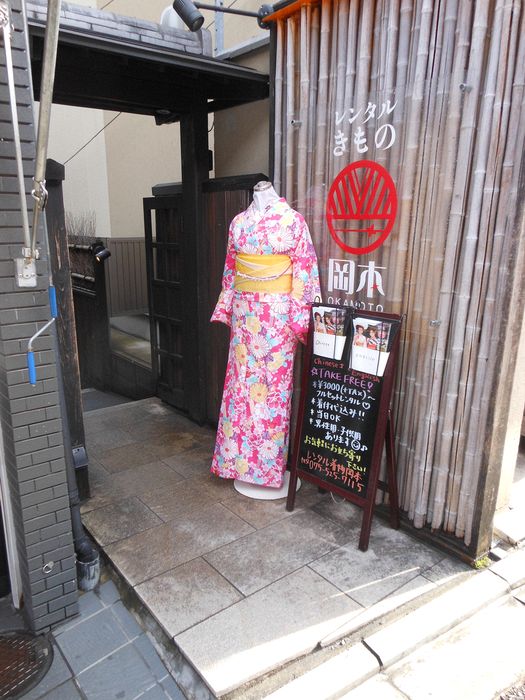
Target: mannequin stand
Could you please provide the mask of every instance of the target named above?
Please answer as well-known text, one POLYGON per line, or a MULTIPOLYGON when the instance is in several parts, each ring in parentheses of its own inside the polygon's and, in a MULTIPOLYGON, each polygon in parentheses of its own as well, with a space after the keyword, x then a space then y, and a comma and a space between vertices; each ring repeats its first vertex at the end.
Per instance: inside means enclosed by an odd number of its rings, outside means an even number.
MULTIPOLYGON (((236 491, 247 497, 259 500, 275 500, 285 498, 287 497, 290 475, 289 471, 285 471, 283 477, 283 481, 280 488, 272 488, 251 484, 238 480, 234 480, 234 487, 236 491)), ((298 478, 296 491, 299 490, 301 483, 298 478)))

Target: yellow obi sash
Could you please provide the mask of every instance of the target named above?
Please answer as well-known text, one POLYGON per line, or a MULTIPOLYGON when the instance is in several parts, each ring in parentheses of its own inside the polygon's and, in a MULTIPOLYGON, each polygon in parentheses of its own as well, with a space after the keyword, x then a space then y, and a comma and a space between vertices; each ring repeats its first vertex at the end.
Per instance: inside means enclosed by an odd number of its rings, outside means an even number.
POLYGON ((249 292, 286 293, 290 293, 292 289, 292 261, 288 255, 261 255, 237 254, 234 284, 235 290, 249 292))

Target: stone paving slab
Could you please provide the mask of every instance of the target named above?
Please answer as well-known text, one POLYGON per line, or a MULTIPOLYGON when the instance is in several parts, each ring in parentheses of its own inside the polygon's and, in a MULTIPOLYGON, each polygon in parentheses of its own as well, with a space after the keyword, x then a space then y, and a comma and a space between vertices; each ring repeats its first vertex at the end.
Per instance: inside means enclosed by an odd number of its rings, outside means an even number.
POLYGON ((198 558, 138 585, 135 590, 137 594, 165 631, 169 637, 173 637, 184 630, 200 622, 241 599, 242 595, 222 576, 203 559, 198 558))
POLYGON ((93 664, 103 656, 109 655, 128 642, 127 637, 114 618, 109 609, 103 609, 98 613, 81 622, 77 625, 55 635, 56 642, 67 662, 75 674, 78 674, 93 664))
POLYGON ((525 604, 525 586, 523 586, 513 591, 513 596, 522 603, 525 604))
POLYGON ((248 597, 175 637, 175 642, 214 693, 219 697, 301 655, 310 652, 332 628, 341 626, 348 617, 354 615, 359 606, 316 573, 304 567, 248 597))
POLYGON ((432 547, 422 545, 416 548, 407 547, 407 537, 404 533, 377 523, 367 551, 363 552, 356 547, 354 540, 312 563, 312 568, 346 593, 364 607, 372 606, 433 566, 444 557, 432 547))
POLYGON ((89 475, 90 483, 90 498, 82 503, 80 508, 82 516, 91 511, 112 504, 125 497, 125 494, 118 490, 114 483, 113 476, 98 462, 90 459, 89 475))
POLYGON ((415 609, 412 613, 393 622, 385 628, 364 638, 365 643, 377 654, 384 666, 388 666, 399 660, 402 655, 435 638, 488 604, 509 593, 508 584, 489 570, 475 572, 472 576, 423 605, 415 609))
POLYGON ((115 448, 124 446, 134 442, 134 437, 128 432, 122 429, 116 428, 107 428, 94 431, 88 436, 87 445, 89 449, 89 457, 95 457, 99 453, 115 448))
POLYGON ((320 646, 325 647, 330 646, 342 638, 350 635, 378 619, 386 616, 406 604, 417 600, 422 596, 437 589, 437 585, 423 576, 418 576, 382 600, 372 606, 364 608, 341 627, 332 631, 320 641, 320 646))
POLYGON ((339 541, 348 539, 348 533, 339 526, 311 511, 303 511, 258 531, 205 555, 205 559, 245 595, 249 595, 334 549, 339 541))
POLYGON ((128 496, 138 496, 144 502, 143 495, 146 490, 157 489, 161 489, 172 496, 176 493, 182 480, 182 476, 162 461, 154 461, 156 462, 134 467, 111 476, 113 483, 113 487, 128 496))
POLYGON ((88 698, 99 698, 108 697, 110 688, 111 696, 124 700, 135 698, 142 692, 156 685, 156 679, 148 665, 134 645, 129 644, 115 651, 77 676, 77 681, 88 698))
POLYGON ((508 542, 513 545, 518 545, 525 540, 525 508, 509 509, 503 513, 499 513, 495 516, 494 527, 494 537, 508 542))
MULTIPOLYGON (((172 489, 160 488, 142 490, 141 498, 142 502, 165 522, 169 521, 188 512, 202 510, 230 495, 232 487, 226 481, 211 480, 209 473, 199 475, 184 480, 177 472, 173 472, 179 480, 172 489)), ((155 483, 154 481, 148 483, 155 483)))
MULTIPOLYGON (((213 446, 212 431, 194 426, 196 440, 184 438, 189 422, 155 399, 133 407, 115 407, 116 423, 106 408, 103 423, 92 421, 89 431, 111 424, 133 436, 142 447, 135 456, 127 444, 108 456, 103 450, 99 470, 101 480, 118 482, 165 522, 104 547, 105 552, 167 636, 174 637, 172 664, 178 681, 191 676, 185 687, 209 700, 210 694, 192 675, 194 669, 217 697, 231 693, 237 698, 258 699, 261 678, 272 670, 273 689, 290 674, 308 666, 309 652, 321 645, 324 659, 336 652, 342 637, 370 627, 367 640, 385 663, 393 664, 402 655, 511 589, 520 579, 508 563, 500 573, 475 571, 402 532, 393 530, 374 517, 368 553, 357 550, 363 510, 320 493, 312 487, 299 491, 295 512, 286 511, 284 502, 253 501, 235 492, 231 482, 209 476, 209 465, 213 446), (174 474, 173 488, 153 488, 142 452, 150 453, 172 432, 184 434, 177 453, 164 457, 178 440, 174 435, 156 459, 174 474), (457 600, 441 588, 454 584, 463 590, 457 600), (379 618, 384 619, 388 629, 372 634, 379 625, 379 618), (465 584, 475 578, 478 590, 465 584), (406 645, 400 653, 400 640, 406 640, 406 645), (433 604, 432 596, 445 601, 433 604)), ((349 649, 343 654, 368 659, 362 662, 363 676, 379 668, 376 657, 359 643, 357 652, 349 649)), ((114 608, 115 624, 124 632, 127 644, 145 643, 145 636, 131 637, 137 630, 118 617, 114 608)), ((171 679, 153 675, 154 684, 144 690, 144 697, 161 697, 171 679)), ((345 693, 352 683, 359 682, 357 663, 348 670, 356 675, 337 690, 327 682, 325 692, 345 693)), ((324 696, 307 695, 307 680, 299 697, 321 700, 324 696)), ((398 700, 386 684, 377 685, 390 694, 387 700, 398 700)), ((315 692, 322 693, 320 679, 315 692)))
MULTIPOLYGON (((379 669, 378 660, 361 644, 357 644, 350 648, 340 653, 320 666, 306 673, 302 676, 267 696, 264 700, 296 700, 300 698, 314 698, 318 700, 333 698, 338 698, 347 690, 376 674, 379 669)), ((374 700, 377 696, 369 696, 374 700)))
POLYGON ((114 564, 130 584, 134 586, 227 543, 252 532, 253 528, 221 505, 215 504, 199 512, 190 512, 159 526, 150 529, 106 547, 106 553, 114 564))
POLYGON ((294 512, 286 511, 284 499, 270 500, 255 500, 235 492, 229 499, 221 501, 224 505, 245 520, 256 529, 260 529, 291 516, 295 513, 310 507, 327 498, 329 494, 320 494, 316 486, 304 481, 296 495, 294 512))
POLYGON ((134 442, 127 445, 102 451, 97 454, 97 458, 108 472, 113 473, 127 470, 133 466, 139 466, 151 463, 157 460, 157 456, 150 447, 146 447, 143 442, 134 442))
POLYGON ((201 447, 186 451, 182 454, 177 454, 163 459, 163 461, 178 473, 185 479, 202 474, 209 474, 209 470, 212 458, 212 451, 213 447, 201 447))
POLYGON ((520 679, 525 672, 525 660, 523 640, 523 631, 525 627, 525 607, 509 596, 489 606, 468 620, 413 653, 385 672, 390 680, 404 695, 412 700, 422 700, 426 698, 445 698, 449 700, 462 700, 466 698, 491 699, 520 679))
POLYGON ((508 556, 495 563, 490 567, 490 571, 499 576, 507 582, 511 588, 515 588, 525 584, 525 548, 512 553, 512 556, 508 556))
POLYGON ((379 674, 368 680, 358 687, 345 694, 340 696, 340 700, 407 700, 407 696, 396 689, 390 682, 387 676, 383 674, 379 674))
POLYGON ((84 523, 98 543, 103 546, 122 540, 161 524, 162 520, 137 498, 133 496, 118 501, 84 514, 83 519, 84 523))

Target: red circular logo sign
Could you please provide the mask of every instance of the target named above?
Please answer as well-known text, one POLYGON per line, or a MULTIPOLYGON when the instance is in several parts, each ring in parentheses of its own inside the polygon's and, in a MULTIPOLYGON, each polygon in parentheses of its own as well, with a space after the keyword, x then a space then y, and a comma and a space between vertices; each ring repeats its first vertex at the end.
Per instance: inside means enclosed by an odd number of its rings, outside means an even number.
POLYGON ((344 168, 334 180, 329 191, 326 209, 326 216, 331 236, 342 249, 352 254, 366 254, 378 248, 387 238, 393 227, 397 210, 397 195, 395 185, 388 171, 376 162, 365 160, 352 163, 344 168))

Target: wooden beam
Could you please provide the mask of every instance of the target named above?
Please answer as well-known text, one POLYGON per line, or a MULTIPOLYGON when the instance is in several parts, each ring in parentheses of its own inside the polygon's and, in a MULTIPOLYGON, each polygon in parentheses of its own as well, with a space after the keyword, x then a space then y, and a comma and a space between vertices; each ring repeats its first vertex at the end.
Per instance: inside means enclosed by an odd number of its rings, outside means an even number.
POLYGON ((56 322, 58 349, 64 392, 64 399, 67 415, 61 417, 68 425, 78 490, 81 501, 89 497, 89 484, 87 466, 87 461, 78 469, 75 454, 81 455, 86 454, 79 364, 76 329, 71 280, 71 274, 62 190, 62 183, 64 179, 65 166, 48 158, 46 166, 46 181, 48 192, 48 198, 45 211, 48 231, 50 265, 57 297, 58 316, 56 322))
POLYGON ((209 179, 208 140, 208 124, 207 101, 205 95, 197 93, 194 98, 192 111, 188 114, 183 114, 180 121, 183 210, 183 285, 194 294, 195 303, 184 308, 185 346, 184 355, 186 384, 185 391, 187 397, 189 417, 202 424, 206 418, 206 355, 204 345, 204 340, 209 319, 205 318, 207 286, 206 243, 204 235, 203 196, 203 183, 209 179))

